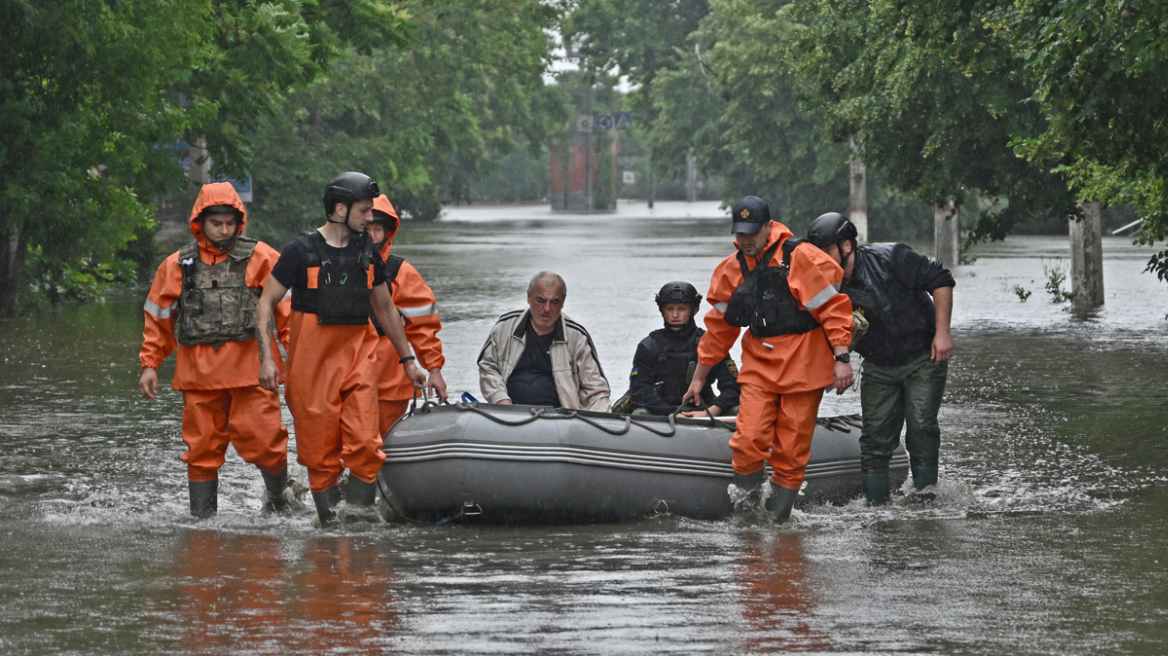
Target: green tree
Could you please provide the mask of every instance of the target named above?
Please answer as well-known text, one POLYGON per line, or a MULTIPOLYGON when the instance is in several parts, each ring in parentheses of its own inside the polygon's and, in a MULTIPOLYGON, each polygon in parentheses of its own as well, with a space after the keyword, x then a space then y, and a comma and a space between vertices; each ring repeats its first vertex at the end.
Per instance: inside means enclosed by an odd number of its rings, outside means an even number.
POLYGON ((551 60, 552 43, 547 31, 559 20, 556 8, 534 0, 487 1, 417 0, 398 5, 410 16, 412 31, 406 47, 376 48, 365 54, 355 52, 335 62, 328 74, 306 88, 290 93, 281 111, 264 123, 257 132, 257 157, 253 168, 257 194, 253 208, 262 236, 283 244, 298 230, 318 224, 321 218, 320 196, 325 182, 339 171, 360 170, 373 176, 398 208, 416 219, 433 219, 444 202, 470 200, 472 183, 488 174, 490 164, 525 141, 536 153, 565 119, 561 91, 544 85, 542 76, 551 60))
POLYGON ((402 40, 403 24, 392 6, 376 0, 318 3, 242 0, 58 0, 51 2, 0 0, 0 62, 0 177, 0 233, 7 243, 0 250, 0 317, 12 313, 28 252, 33 251, 42 270, 68 275, 80 257, 97 267, 152 224, 153 207, 143 199, 181 185, 182 172, 167 145, 181 139, 204 138, 220 172, 237 173, 247 169, 249 136, 261 115, 271 112, 290 85, 303 84, 323 70, 331 56, 347 43, 366 48, 371 41, 402 40))
POLYGON ((1075 199, 1056 158, 1018 158, 1011 142, 1041 134, 1047 122, 1012 51, 992 34, 976 1, 942 5, 922 1, 858 0, 799 0, 794 7, 805 26, 787 49, 802 84, 808 106, 822 113, 825 130, 840 144, 855 136, 865 162, 883 172, 892 186, 929 204, 940 204, 952 198, 962 205, 971 191, 1007 201, 979 214, 976 224, 968 226, 970 239, 1003 238, 1015 223, 1076 215, 1075 199))

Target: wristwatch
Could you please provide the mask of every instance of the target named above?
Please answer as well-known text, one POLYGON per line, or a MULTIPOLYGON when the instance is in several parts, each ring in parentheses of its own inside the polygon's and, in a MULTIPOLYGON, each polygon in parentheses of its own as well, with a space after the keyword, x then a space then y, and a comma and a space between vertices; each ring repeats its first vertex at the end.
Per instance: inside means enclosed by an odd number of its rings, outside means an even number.
POLYGON ((845 352, 834 356, 834 359, 839 362, 848 363, 850 362, 850 352, 845 352))

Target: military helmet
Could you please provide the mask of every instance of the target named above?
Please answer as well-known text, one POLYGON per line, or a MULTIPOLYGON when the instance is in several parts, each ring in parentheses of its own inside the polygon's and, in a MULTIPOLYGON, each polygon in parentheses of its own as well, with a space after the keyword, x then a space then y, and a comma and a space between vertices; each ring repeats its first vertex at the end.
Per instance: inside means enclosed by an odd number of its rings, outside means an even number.
POLYGON ((228 204, 206 206, 198 215, 197 220, 202 220, 209 214, 234 214, 238 220, 242 217, 242 212, 235 206, 228 204))
POLYGON ((323 202, 326 215, 331 215, 337 203, 345 203, 349 208, 355 201, 375 199, 381 193, 377 182, 372 178, 362 173, 356 172, 345 172, 335 177, 328 182, 324 193, 323 202))
POLYGON ((693 305, 696 309, 700 304, 703 297, 692 284, 682 281, 672 281, 665 284, 660 290, 655 297, 655 301, 659 308, 668 303, 687 303, 693 305))
POLYGON ((844 241, 856 241, 858 234, 856 227, 846 218, 842 214, 835 212, 829 212, 817 217, 810 225, 807 235, 807 240, 823 250, 844 241))
POLYGON ((768 204, 765 200, 757 196, 746 196, 737 202, 734 206, 731 213, 732 225, 732 234, 744 233, 753 235, 758 233, 762 226, 771 220, 771 216, 768 204))

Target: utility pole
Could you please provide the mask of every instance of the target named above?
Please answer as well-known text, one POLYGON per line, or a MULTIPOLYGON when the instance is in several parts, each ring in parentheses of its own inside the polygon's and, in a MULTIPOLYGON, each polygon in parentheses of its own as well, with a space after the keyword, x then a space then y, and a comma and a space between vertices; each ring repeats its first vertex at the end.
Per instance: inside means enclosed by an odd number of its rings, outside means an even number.
POLYGON ((696 201, 696 159, 693 153, 693 149, 691 146, 687 152, 686 161, 686 186, 687 202, 692 203, 696 201))
POLYGON ((856 228, 858 234, 857 239, 858 244, 868 244, 868 212, 866 174, 866 167, 860 158, 857 145, 854 137, 850 139, 851 157, 849 165, 850 199, 850 208, 849 219, 856 228))
MULTIPOLYGON (((586 205, 586 213, 592 213, 594 204, 593 195, 593 188, 594 184, 593 175, 593 149, 595 126, 593 123, 592 131, 586 134, 585 161, 586 189, 585 187, 586 205)), ((586 95, 586 112, 591 122, 592 116, 593 84, 593 79, 590 72, 585 76, 588 84, 586 95)))
POLYGON ((944 205, 936 207, 934 216, 935 234, 935 258, 945 267, 951 269, 960 264, 960 233, 959 212, 954 202, 951 200, 944 205))

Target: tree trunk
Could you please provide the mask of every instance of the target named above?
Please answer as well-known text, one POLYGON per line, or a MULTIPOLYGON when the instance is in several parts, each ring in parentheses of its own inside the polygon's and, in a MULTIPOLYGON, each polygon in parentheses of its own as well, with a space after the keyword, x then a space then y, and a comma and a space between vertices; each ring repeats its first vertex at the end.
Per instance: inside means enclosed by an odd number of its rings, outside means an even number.
POLYGON ((20 279, 26 257, 29 232, 25 220, 19 220, 9 227, 7 234, 3 235, 0 251, 0 317, 8 317, 13 314, 20 287, 20 279))

